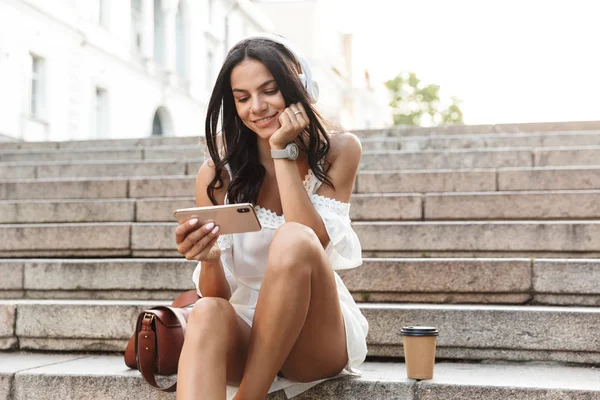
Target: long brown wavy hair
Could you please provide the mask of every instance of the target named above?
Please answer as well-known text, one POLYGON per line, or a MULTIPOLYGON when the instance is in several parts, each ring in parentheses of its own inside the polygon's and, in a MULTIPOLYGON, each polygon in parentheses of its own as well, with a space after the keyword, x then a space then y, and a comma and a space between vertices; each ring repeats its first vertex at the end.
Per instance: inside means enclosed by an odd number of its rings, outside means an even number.
POLYGON ((215 190, 223 187, 222 170, 228 163, 232 172, 227 192, 228 203, 256 203, 260 188, 266 174, 266 170, 259 161, 257 135, 244 125, 237 113, 231 86, 230 78, 233 68, 248 59, 256 60, 264 64, 272 74, 285 101, 286 107, 293 103, 302 102, 309 118, 309 125, 296 141, 301 151, 307 152, 309 168, 318 179, 333 188, 333 184, 326 173, 329 163, 324 159, 330 148, 330 142, 324 120, 310 102, 309 96, 297 74, 301 72, 300 66, 294 55, 283 45, 268 39, 254 38, 240 42, 230 50, 218 75, 209 103, 205 126, 206 144, 215 167, 215 176, 207 188, 207 194, 213 204, 218 205, 214 195, 215 190), (220 154, 217 139, 218 133, 222 133, 224 154, 220 154))

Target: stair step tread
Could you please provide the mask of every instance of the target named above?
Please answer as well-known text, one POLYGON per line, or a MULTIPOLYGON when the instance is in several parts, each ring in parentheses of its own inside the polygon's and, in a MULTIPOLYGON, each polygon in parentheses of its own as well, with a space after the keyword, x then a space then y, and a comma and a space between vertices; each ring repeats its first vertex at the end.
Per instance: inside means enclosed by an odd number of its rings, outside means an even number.
MULTIPOLYGON (((416 381, 406 378, 405 364, 396 362, 390 363, 367 361, 359 367, 362 376, 329 380, 300 395, 297 399, 357 399, 456 400, 468 398, 474 399, 505 400, 508 396, 525 400, 542 398, 591 399, 600 397, 600 369, 591 367, 530 363, 492 363, 486 364, 438 362, 435 366, 434 378, 430 380, 416 381)), ((124 365, 122 357, 117 355, 83 355, 73 354, 65 355, 14 353, 0 353, 0 375, 11 376, 8 387, 0 387, 0 391, 13 392, 16 396, 14 400, 45 400, 64 399, 64 394, 56 387, 69 387, 69 398, 94 398, 98 395, 115 400, 137 398, 168 399, 174 395, 155 392, 144 383, 138 371, 129 369, 124 365)), ((285 399, 281 392, 270 394, 269 399, 285 399)))

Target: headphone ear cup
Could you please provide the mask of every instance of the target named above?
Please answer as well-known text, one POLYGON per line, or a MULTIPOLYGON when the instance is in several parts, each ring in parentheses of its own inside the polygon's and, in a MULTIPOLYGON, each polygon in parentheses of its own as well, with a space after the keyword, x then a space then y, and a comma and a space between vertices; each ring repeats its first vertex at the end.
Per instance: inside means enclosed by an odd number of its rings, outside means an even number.
POLYGON ((320 89, 318 83, 318 82, 313 80, 312 83, 312 90, 308 92, 312 97, 313 103, 315 103, 318 101, 320 93, 320 89))
POLYGON ((300 80, 303 86, 309 95, 310 98, 312 103, 316 103, 318 100, 320 91, 319 90, 319 86, 317 82, 316 81, 312 81, 310 86, 308 82, 307 83, 306 75, 304 74, 298 74, 300 80))
POLYGON ((298 76, 301 82, 303 87, 308 90, 306 77, 305 74, 298 74, 298 76))

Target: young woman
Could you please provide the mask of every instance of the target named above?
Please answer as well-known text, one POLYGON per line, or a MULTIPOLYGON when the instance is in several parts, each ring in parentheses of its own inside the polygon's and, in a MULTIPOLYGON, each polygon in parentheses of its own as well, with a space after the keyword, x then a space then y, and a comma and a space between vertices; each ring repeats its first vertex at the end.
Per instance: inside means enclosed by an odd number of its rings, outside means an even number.
POLYGON ((284 389, 289 398, 326 379, 356 372, 355 367, 365 360, 368 324, 335 270, 356 267, 362 263, 360 243, 350 224, 349 203, 361 155, 361 144, 351 133, 329 134, 313 105, 318 95, 318 87, 312 80, 309 65, 281 36, 262 35, 243 40, 230 50, 219 74, 209 103, 206 124, 206 139, 211 158, 201 166, 196 179, 196 202, 198 206, 248 202, 253 203, 262 226, 259 232, 219 236, 219 227, 211 223, 199 227, 195 218, 177 226, 176 233, 177 250, 188 259, 201 261, 192 275, 201 299, 196 303, 190 316, 178 371, 178 399, 226 399, 226 385, 240 386, 228 392, 238 400, 262 400, 272 391, 284 389))

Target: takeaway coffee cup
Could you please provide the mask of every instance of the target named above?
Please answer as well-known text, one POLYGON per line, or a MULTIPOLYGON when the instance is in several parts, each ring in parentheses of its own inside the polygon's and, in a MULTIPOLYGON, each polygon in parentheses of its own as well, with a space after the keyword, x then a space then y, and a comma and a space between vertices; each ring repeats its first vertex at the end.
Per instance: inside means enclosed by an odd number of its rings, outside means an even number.
POLYGON ((437 328, 433 327, 419 326, 407 326, 402 328, 401 332, 405 358, 407 377, 413 379, 432 379, 435 359, 436 340, 439 333, 437 328))

